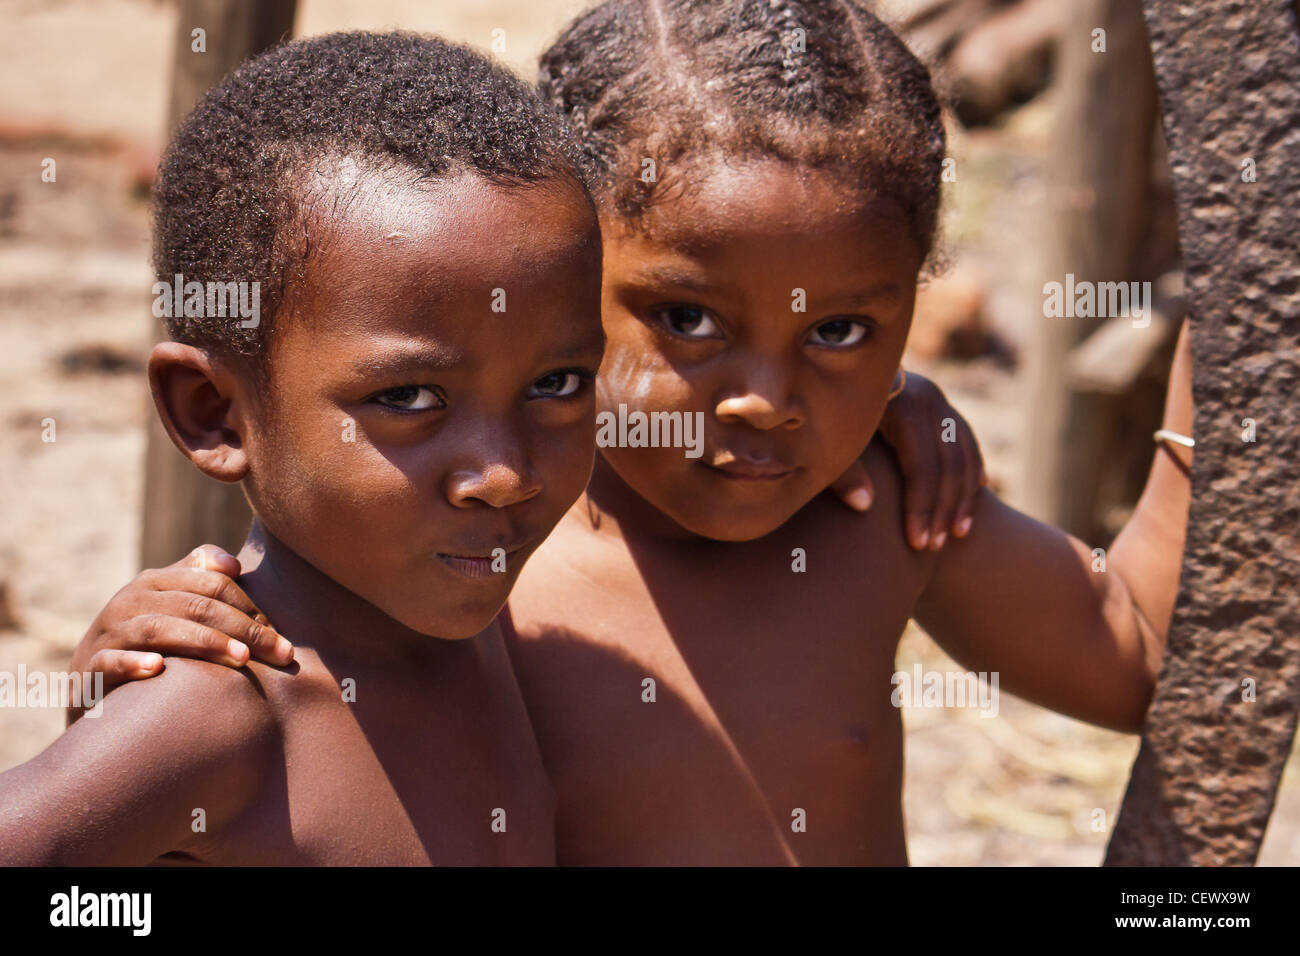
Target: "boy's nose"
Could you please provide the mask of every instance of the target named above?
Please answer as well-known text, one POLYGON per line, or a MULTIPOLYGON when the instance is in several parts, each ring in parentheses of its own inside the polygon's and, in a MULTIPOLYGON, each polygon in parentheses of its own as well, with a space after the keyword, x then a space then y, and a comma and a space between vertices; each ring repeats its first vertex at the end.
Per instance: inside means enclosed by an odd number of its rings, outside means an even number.
POLYGON ((449 501, 455 507, 468 508, 482 503, 494 508, 505 508, 528 500, 540 493, 542 486, 526 467, 500 462, 495 462, 471 468, 462 468, 452 472, 447 479, 446 494, 449 501))

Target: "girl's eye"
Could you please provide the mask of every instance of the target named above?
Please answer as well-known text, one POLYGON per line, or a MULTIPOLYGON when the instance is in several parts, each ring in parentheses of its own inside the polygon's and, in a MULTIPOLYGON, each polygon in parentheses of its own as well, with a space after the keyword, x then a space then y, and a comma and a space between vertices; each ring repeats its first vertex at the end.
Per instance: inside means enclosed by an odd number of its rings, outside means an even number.
POLYGON ((721 330, 711 313, 702 307, 683 304, 674 304, 656 308, 652 314, 662 325, 675 334, 694 339, 721 338, 721 330))
POLYGON ((564 398, 575 395, 581 388, 585 380, 583 375, 579 372, 562 370, 549 373, 536 381, 530 389, 528 397, 564 398))
POLYGON ((388 389, 378 394, 375 399, 378 403, 387 407, 405 411, 419 411, 435 408, 445 407, 445 403, 434 387, 409 385, 388 389))
POLYGON ((812 330, 809 336, 809 342, 813 345, 844 348, 857 344, 864 339, 868 331, 866 324, 848 319, 835 319, 821 324, 812 330))

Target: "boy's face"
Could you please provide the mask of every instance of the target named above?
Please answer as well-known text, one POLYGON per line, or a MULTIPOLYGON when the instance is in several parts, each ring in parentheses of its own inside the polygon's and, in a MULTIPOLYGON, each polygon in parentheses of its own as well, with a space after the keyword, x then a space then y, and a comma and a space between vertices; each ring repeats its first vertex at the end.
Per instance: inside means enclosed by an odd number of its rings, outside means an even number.
POLYGON ((487 626, 504 602, 521 567, 585 487, 594 457, 594 375, 603 354, 599 306, 600 241, 596 220, 577 189, 554 183, 506 190, 473 175, 415 186, 355 169, 322 186, 314 208, 334 210, 292 316, 285 318, 273 339, 270 388, 252 435, 243 439, 250 466, 246 487, 263 525, 299 556, 397 621, 419 632, 449 638, 470 637, 487 626), (493 569, 493 550, 504 549, 504 574, 493 569))
POLYGON ((865 448, 877 426, 898 368, 911 319, 921 254, 897 208, 825 174, 808 173, 774 160, 735 166, 715 165, 682 192, 650 208, 640 230, 629 230, 616 221, 604 221, 603 319, 608 343, 598 385, 598 409, 704 412, 704 456, 690 460, 677 448, 601 448, 608 463, 631 488, 690 533, 721 540, 751 540, 773 531, 831 483, 865 448))

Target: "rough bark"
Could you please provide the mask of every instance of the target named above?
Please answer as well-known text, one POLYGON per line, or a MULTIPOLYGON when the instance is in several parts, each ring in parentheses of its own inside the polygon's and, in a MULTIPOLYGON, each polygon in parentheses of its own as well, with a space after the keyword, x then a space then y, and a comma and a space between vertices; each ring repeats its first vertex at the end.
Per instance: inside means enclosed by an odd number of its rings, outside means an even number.
POLYGON ((1172 166, 1193 327, 1196 452, 1192 476, 1193 496, 1179 598, 1153 705, 1106 859, 1108 865, 1250 865, 1256 859, 1296 728, 1300 694, 1300 305, 1300 258, 1295 233, 1300 210, 1300 41, 1292 0, 1146 0, 1145 7, 1172 166), (1242 163, 1252 158, 1257 182, 1243 182, 1242 163), (1254 420, 1257 441, 1243 441, 1244 419, 1254 420))

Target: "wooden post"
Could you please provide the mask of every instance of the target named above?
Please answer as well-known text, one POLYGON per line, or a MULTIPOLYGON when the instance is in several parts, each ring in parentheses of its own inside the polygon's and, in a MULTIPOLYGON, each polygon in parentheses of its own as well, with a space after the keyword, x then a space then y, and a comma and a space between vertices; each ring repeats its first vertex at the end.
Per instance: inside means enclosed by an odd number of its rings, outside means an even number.
POLYGON ((1300 39, 1293 0, 1144 0, 1170 156, 1193 327, 1195 417, 1193 491, 1180 591, 1157 690, 1106 860, 1107 865, 1250 865, 1256 859, 1295 733, 1300 702, 1300 383, 1300 251, 1295 236, 1300 204, 1300 39))
MULTIPOLYGON (((1077 281, 1123 281, 1141 278, 1132 274, 1148 199, 1152 133, 1156 119, 1156 93, 1141 11, 1136 0, 1076 0, 1063 18, 1056 81, 1057 109, 1048 176, 1050 201, 1046 221, 1044 280, 1065 283, 1068 273, 1077 281), (1096 30, 1104 30, 1104 52, 1097 50, 1096 30)), ((1101 533, 1095 512, 1112 427, 1123 409, 1120 397, 1072 389, 1067 385, 1069 353, 1102 324, 1103 319, 1043 317, 1038 320, 1029 358, 1030 415, 1024 509, 1034 516, 1094 542, 1101 533)))
MULTIPOLYGON (((223 485, 202 475, 178 453, 155 416, 149 415, 145 470, 145 501, 140 553, 142 567, 157 567, 170 564, 201 543, 213 542, 235 553, 244 540, 252 515, 238 485, 223 485)), ((204 93, 243 61, 291 35, 297 0, 180 0, 178 14, 167 123, 169 136, 204 93), (199 42, 193 31, 202 30, 202 52, 198 52, 199 42)), ((154 341, 165 340, 166 332, 161 320, 152 320, 154 341)))

